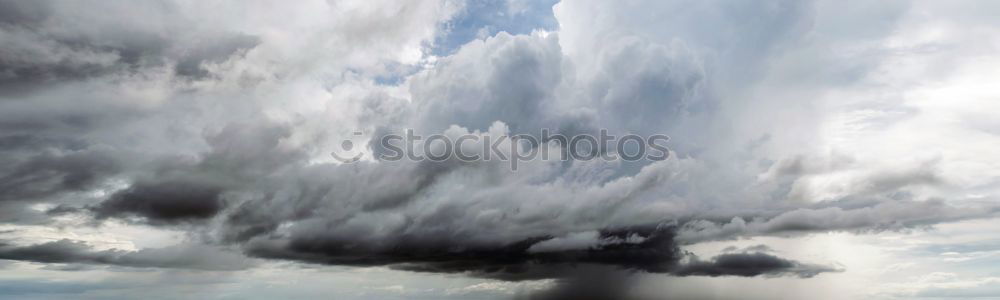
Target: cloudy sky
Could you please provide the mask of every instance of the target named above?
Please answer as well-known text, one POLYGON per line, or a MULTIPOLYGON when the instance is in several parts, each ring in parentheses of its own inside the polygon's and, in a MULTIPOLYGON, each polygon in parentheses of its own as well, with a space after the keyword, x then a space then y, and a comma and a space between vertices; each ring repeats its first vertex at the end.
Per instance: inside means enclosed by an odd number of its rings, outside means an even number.
MULTIPOLYGON (((1000 84, 1000 1, 835 1, 831 0, 671 1, 430 0, 426 1, 52 1, 0 0, 0 299, 931 299, 1000 298, 1000 84), (529 160, 514 170, 497 161, 384 161, 379 138, 408 130, 424 135, 497 137, 539 133, 668 135, 670 154, 665 160, 529 160), (330 155, 351 140, 361 160, 345 164, 330 155)), ((528 147, 562 147, 553 143, 528 147)))

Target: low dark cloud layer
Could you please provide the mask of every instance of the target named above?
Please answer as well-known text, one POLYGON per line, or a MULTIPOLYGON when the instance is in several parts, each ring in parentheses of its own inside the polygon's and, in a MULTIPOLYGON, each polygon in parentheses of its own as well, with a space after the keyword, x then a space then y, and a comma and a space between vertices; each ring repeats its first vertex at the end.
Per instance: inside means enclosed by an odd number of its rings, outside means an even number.
POLYGON ((808 278, 824 272, 837 272, 838 268, 827 266, 806 264, 792 260, 785 259, 766 253, 727 253, 719 255, 707 261, 695 260, 685 263, 672 273, 681 276, 742 276, 746 277, 759 276, 773 276, 790 275, 803 278, 808 278))
POLYGON ((396 269, 421 272, 458 273, 479 277, 514 281, 570 277, 582 271, 587 272, 596 268, 610 272, 639 271, 653 273, 664 273, 679 276, 783 276, 788 275, 806 278, 825 272, 836 272, 837 268, 802 263, 759 252, 727 253, 708 260, 702 260, 680 249, 674 240, 675 228, 668 226, 653 226, 601 231, 597 236, 599 244, 576 249, 539 251, 531 251, 532 247, 551 240, 551 237, 539 237, 504 245, 457 248, 445 241, 435 241, 427 237, 416 239, 392 241, 380 241, 380 245, 363 244, 354 240, 337 241, 313 239, 295 240, 284 243, 259 240, 249 244, 249 254, 262 257, 288 259, 325 264, 366 266, 386 265, 396 269))
POLYGON ((240 255, 210 247, 194 245, 183 245, 164 248, 154 248, 135 251, 111 250, 95 250, 87 243, 65 239, 50 242, 25 246, 15 246, 6 241, 0 243, 0 259, 25 261, 43 263, 104 265, 145 268, 170 268, 229 271, 247 269, 253 265, 252 261, 248 260, 240 255))

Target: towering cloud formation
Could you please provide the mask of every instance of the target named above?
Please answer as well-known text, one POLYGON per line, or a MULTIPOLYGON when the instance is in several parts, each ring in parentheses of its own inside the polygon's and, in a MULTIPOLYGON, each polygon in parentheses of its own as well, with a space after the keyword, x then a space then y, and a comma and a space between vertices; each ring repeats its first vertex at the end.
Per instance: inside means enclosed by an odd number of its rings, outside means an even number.
POLYGON ((868 85, 879 72, 869 65, 896 52, 881 46, 907 6, 888 2, 866 19, 881 19, 863 36, 841 28, 851 14, 832 10, 826 1, 755 1, 560 2, 553 9, 559 27, 520 34, 501 32, 472 39, 444 52, 434 42, 449 44, 448 34, 470 6, 453 1, 370 4, 366 1, 303 2, 293 6, 265 3, 0 1, 0 222, 18 225, 59 226, 70 216, 90 227, 109 222, 186 232, 188 245, 132 251, 91 249, 86 243, 68 240, 26 242, 19 237, 0 240, 0 260, 239 271, 254 265, 219 249, 235 249, 250 257, 330 265, 379 266, 418 272, 456 273, 503 280, 556 279, 565 284, 535 296, 547 299, 613 298, 622 295, 629 272, 665 273, 674 276, 785 276, 807 278, 842 268, 783 258, 762 250, 735 251, 704 259, 683 249, 697 243, 766 235, 791 236, 830 231, 869 232, 996 216, 997 206, 947 191, 972 187, 992 196, 987 184, 956 175, 965 165, 940 157, 840 152, 831 122, 860 130, 897 122, 887 115, 912 113, 906 106, 859 104, 860 110, 884 112, 866 119, 833 120, 836 92, 868 85), (556 134, 669 134, 671 157, 663 161, 531 160, 512 172, 506 163, 493 161, 379 161, 380 136, 412 130, 418 134, 537 135, 544 129, 556 134), (339 163, 327 155, 358 131, 365 156, 359 163, 339 163), (593 278, 610 284, 590 293, 593 278))

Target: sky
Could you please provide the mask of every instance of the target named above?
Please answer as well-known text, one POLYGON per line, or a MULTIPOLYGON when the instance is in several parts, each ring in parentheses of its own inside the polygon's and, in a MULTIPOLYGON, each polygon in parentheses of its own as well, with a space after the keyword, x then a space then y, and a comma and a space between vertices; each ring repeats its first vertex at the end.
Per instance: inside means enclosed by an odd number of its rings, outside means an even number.
MULTIPOLYGON (((0 299, 637 299, 1000 299, 1000 95, 1000 1, 671 0, 583 1, 472 0, 376 1, 38 1, 0 0, 0 299), (602 146, 591 149, 613 159, 525 159, 516 166, 495 160, 387 160, 385 138, 409 132, 424 136, 491 138, 533 136, 542 143, 504 143, 509 155, 525 150, 569 148, 540 134, 668 136, 666 158, 626 161, 623 149, 602 146), (337 150, 357 153, 358 161, 338 160, 337 150)), ((441 150, 427 139, 413 147, 441 150)))

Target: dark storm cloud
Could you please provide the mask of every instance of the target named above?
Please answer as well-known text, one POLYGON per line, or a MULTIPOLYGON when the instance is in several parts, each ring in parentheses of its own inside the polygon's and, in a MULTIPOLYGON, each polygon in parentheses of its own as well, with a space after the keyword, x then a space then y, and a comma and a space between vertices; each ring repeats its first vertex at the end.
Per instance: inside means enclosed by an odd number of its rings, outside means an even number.
POLYGON ((252 182, 286 164, 293 165, 302 157, 297 151, 285 151, 279 147, 279 142, 290 135, 288 129, 280 125, 257 124, 230 124, 214 134, 207 135, 205 139, 211 150, 205 153, 194 162, 172 159, 157 162, 155 171, 141 177, 127 188, 117 191, 107 199, 89 208, 98 219, 113 217, 139 217, 151 224, 173 224, 202 221, 214 217, 226 207, 225 194, 226 190, 246 188, 250 185, 243 181, 252 182))
POLYGON ((142 217, 152 223, 165 223, 169 224, 187 221, 196 221, 213 217, 224 207, 221 188, 210 184, 181 180, 173 180, 160 182, 140 182, 114 194, 107 200, 93 208, 97 218, 136 216, 142 217))
MULTIPOLYGON (((686 255, 684 262, 679 262, 667 272, 672 276, 708 276, 712 277, 725 276, 751 277, 760 276, 768 277, 789 276, 804 278, 809 278, 822 273, 843 271, 835 267, 809 264, 782 258, 770 254, 748 250, 736 253, 725 253, 708 260, 701 260, 690 254, 686 255)), ((637 274, 619 269, 578 267, 568 269, 566 274, 557 278, 555 286, 528 294, 514 297, 518 300, 595 300, 662 299, 636 296, 633 289, 636 283, 637 274)))
POLYGON ((67 239, 26 246, 15 246, 6 241, 0 241, 0 259, 48 263, 112 265, 127 267, 152 268, 176 268, 206 270, 219 270, 224 271, 245 269, 253 266, 251 262, 239 255, 206 246, 186 245, 158 248, 144 249, 136 251, 112 250, 95 250, 86 243, 67 239))
POLYGON ((339 241, 310 239, 294 240, 284 244, 272 241, 255 241, 248 244, 248 253, 259 257, 288 259, 325 264, 367 266, 387 265, 395 269, 422 272, 449 273, 461 273, 472 276, 514 281, 553 278, 567 278, 584 271, 603 270, 611 272, 638 271, 686 276, 696 275, 709 276, 774 276, 793 275, 801 277, 811 277, 819 273, 838 271, 830 267, 805 264, 758 252, 729 253, 704 261, 682 251, 674 241, 674 228, 667 226, 604 230, 597 236, 603 242, 599 245, 579 249, 538 252, 529 250, 535 245, 553 239, 549 237, 540 237, 500 246, 458 248, 443 241, 435 241, 433 237, 404 237, 395 241, 379 241, 381 245, 365 245, 360 238, 339 241))
MULTIPOLYGON (((156 119, 174 120, 192 115, 191 107, 171 101, 156 103, 140 95, 121 95, 143 89, 133 85, 135 79, 148 79, 172 71, 170 78, 157 84, 157 91, 145 90, 154 94, 170 91, 188 81, 206 80, 214 75, 203 67, 207 64, 218 64, 242 55, 260 43, 258 37, 226 29, 198 25, 185 18, 180 5, 166 1, 140 3, 118 1, 84 4, 49 1, 1 1, 0 6, 0 203, 0 221, 22 224, 46 223, 47 214, 29 206, 41 202, 57 205, 60 212, 76 211, 100 201, 93 192, 111 192, 119 188, 108 184, 115 180, 137 181, 142 177, 148 183, 118 193, 102 207, 100 218, 127 214, 145 218, 151 222, 171 224, 181 220, 204 219, 218 211, 222 204, 217 194, 222 192, 216 182, 201 184, 189 179, 148 178, 157 171, 144 168, 164 159, 132 146, 162 148, 154 143, 136 141, 150 135, 122 132, 144 127, 174 135, 178 127, 156 119), (188 191, 171 191, 176 202, 165 204, 163 198, 143 193, 163 191, 167 186, 192 189, 188 191)), ((193 170, 192 178, 204 170, 193 170)))
MULTIPOLYGON (((702 260, 691 254, 685 254, 683 262, 675 262, 667 273, 673 276, 731 276, 746 277, 763 276, 767 277, 790 276, 808 279, 821 273, 844 271, 831 266, 808 264, 763 253, 771 249, 764 245, 756 245, 737 252, 724 253, 709 260, 702 260)), ((574 267, 568 269, 567 274, 557 277, 556 286, 524 295, 515 296, 516 300, 595 300, 660 299, 660 298, 639 297, 634 294, 633 288, 638 274, 626 270, 611 268, 596 268, 574 267)))
POLYGON ((96 262, 100 261, 103 254, 98 252, 91 252, 91 249, 86 244, 63 239, 58 241, 22 247, 17 247, 6 244, 2 245, 2 251, 0 251, 0 258, 5 259, 52 263, 83 262, 96 262))
POLYGON ((803 278, 812 277, 820 273, 838 271, 837 268, 826 266, 805 264, 792 260, 784 259, 770 254, 756 252, 758 253, 725 253, 706 261, 696 260, 686 263, 681 267, 675 270, 673 274, 681 276, 741 276, 748 277, 764 275, 771 276, 791 275, 803 278))

